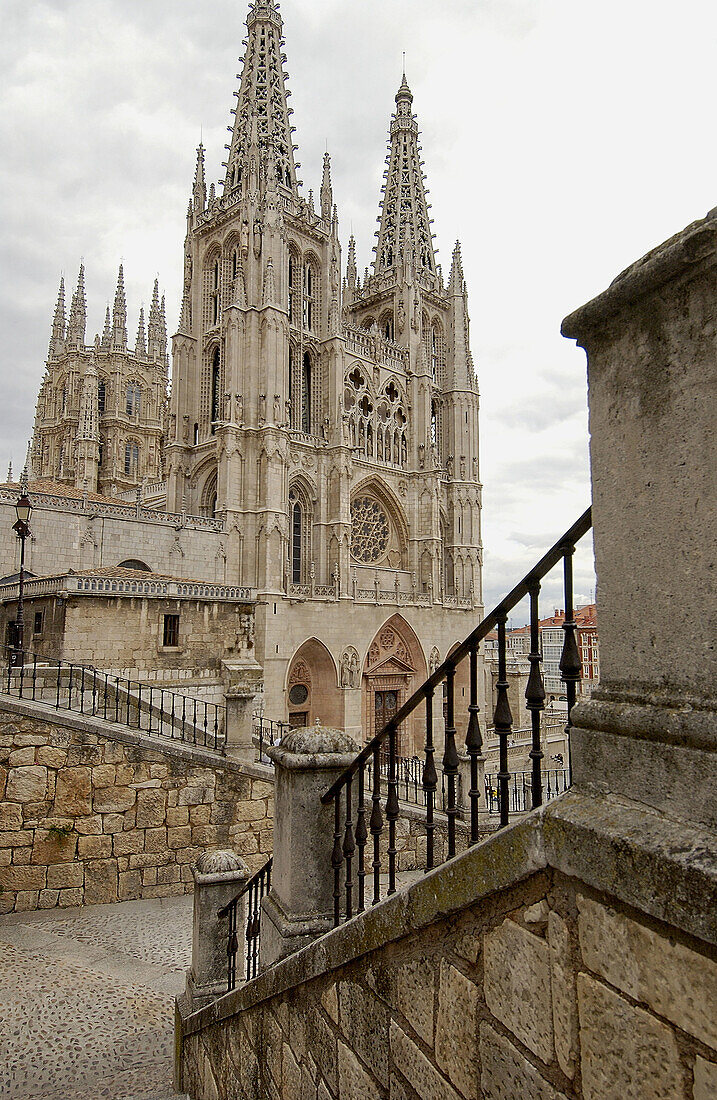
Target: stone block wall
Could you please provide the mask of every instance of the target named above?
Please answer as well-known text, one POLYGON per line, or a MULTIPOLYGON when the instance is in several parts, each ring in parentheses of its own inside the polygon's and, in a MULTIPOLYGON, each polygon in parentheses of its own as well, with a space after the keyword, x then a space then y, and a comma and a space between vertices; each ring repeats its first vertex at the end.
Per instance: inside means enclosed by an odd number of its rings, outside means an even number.
MULTIPOLYGON (((196 1100, 225 1095, 261 1100, 477 1100, 608 1100, 622 1098, 704 1100, 717 1094, 717 1014, 704 1009, 717 1005, 717 964, 701 942, 687 938, 558 872, 541 872, 454 917, 434 921, 419 932, 378 947, 363 957, 300 981, 302 969, 312 973, 310 947, 282 965, 293 966, 296 980, 283 992, 257 1000, 238 1014, 184 1037, 183 1088, 196 1100)), ((334 934, 334 953, 324 944, 322 959, 342 955, 340 938, 351 939, 351 925, 334 934)), ((395 932, 383 919, 380 934, 395 932)))
POLYGON ((47 718, 32 704, 7 702, 0 711, 0 913, 177 895, 192 891, 192 866, 204 848, 234 848, 256 871, 273 851, 273 782, 269 768, 245 768, 214 753, 182 745, 164 745, 155 738, 124 732, 102 734, 102 723, 66 713, 47 718))

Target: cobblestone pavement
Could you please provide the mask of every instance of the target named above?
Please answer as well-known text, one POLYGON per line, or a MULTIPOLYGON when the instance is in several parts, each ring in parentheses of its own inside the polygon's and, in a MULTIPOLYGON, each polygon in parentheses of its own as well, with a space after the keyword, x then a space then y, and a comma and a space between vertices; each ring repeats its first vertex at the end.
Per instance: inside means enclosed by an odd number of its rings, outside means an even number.
POLYGON ((0 918, 0 1098, 10 1100, 169 1100, 176 1096, 172 1087, 174 996, 182 990, 191 954, 192 897, 182 897, 12 915, 0 918))

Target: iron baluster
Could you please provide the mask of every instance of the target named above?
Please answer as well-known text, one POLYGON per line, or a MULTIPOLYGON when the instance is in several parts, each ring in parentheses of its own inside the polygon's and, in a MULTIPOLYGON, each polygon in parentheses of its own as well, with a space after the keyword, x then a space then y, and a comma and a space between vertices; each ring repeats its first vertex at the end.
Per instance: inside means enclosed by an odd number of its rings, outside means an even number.
POLYGON ((142 712, 141 705, 141 700, 142 686, 141 682, 138 682, 137 707, 137 728, 141 730, 141 716, 142 712))
POLYGON ((498 619, 498 666, 497 699, 494 715, 494 727, 499 739, 499 763, 498 784, 501 828, 509 823, 509 786, 510 775, 508 771, 508 736, 512 727, 512 717, 508 697, 508 686, 506 668, 506 644, 505 629, 507 615, 503 610, 498 619))
POLYGON ((203 723, 204 739, 203 743, 206 748, 208 744, 207 737, 207 729, 208 725, 207 718, 207 706, 206 701, 203 705, 203 723))
POLYGON ((36 696, 36 682, 37 660, 37 655, 33 653, 33 664, 32 687, 32 699, 35 700, 36 696))
POLYGON ((334 906, 334 927, 340 923, 340 902, 341 894, 340 885, 341 869, 343 858, 341 839, 341 792, 338 791, 334 801, 334 843, 331 860, 334 877, 334 888, 333 892, 334 906))
POLYGON ((358 868, 357 872, 358 894, 357 912, 363 912, 365 907, 365 851, 368 835, 366 823, 365 802, 365 768, 362 763, 358 773, 358 803, 357 810, 356 843, 358 854, 358 868))
POLYGON ((459 762, 455 742, 454 699, 455 673, 455 665, 449 664, 446 671, 445 745, 443 759, 443 772, 447 779, 448 789, 448 804, 446 808, 446 813, 448 821, 448 859, 455 855, 456 818, 458 811, 456 797, 456 784, 459 762))
POLYGON ((435 797, 437 786, 437 776, 435 764, 435 749, 433 739, 433 702, 434 692, 432 687, 426 690, 425 703, 426 740, 425 747, 425 762, 423 772, 423 789, 425 793, 426 817, 427 865, 426 870, 430 870, 434 863, 434 832, 435 828, 434 817, 435 797))
POLYGON ((386 816, 389 830, 388 857, 388 872, 389 876, 388 895, 395 893, 396 869, 396 823, 399 813, 399 805, 396 774, 396 750, 397 732, 393 722, 389 727, 389 769, 387 785, 386 816))
POLYGON ((193 701, 193 722, 192 726, 193 736, 193 743, 196 744, 196 736, 197 714, 196 715, 197 707, 197 701, 196 696, 193 701))
POLYGON ((84 695, 85 691, 84 680, 85 670, 84 666, 81 667, 80 686, 80 712, 84 714, 84 695))
POLYGON ((565 636, 559 666, 562 679, 566 686, 567 706, 567 720, 565 729, 568 764, 568 773, 571 779, 572 772, 570 736, 572 711, 576 700, 577 687, 582 675, 582 667, 577 642, 577 627, 574 619, 573 598, 573 556, 575 548, 573 544, 567 544, 564 549, 564 573, 565 617, 562 628, 565 636))
POLYGON ((531 760, 531 792, 533 809, 542 804, 542 791, 541 764, 544 755, 541 744, 541 713, 544 707, 545 692, 541 668, 541 658, 539 642, 539 611, 538 600, 540 588, 540 582, 536 580, 530 586, 530 644, 531 650, 528 656, 530 670, 525 693, 527 707, 530 711, 532 740, 529 756, 531 760))
POLYGON ((482 751, 482 740, 478 715, 479 711, 478 700, 478 674, 477 665, 478 647, 477 643, 471 647, 469 656, 470 666, 469 670, 470 684, 469 720, 466 736, 466 751, 470 761, 470 788, 469 793, 471 832, 471 845, 478 841, 478 832, 480 791, 478 783, 478 766, 482 751))
POLYGON ((353 912, 353 895, 352 864, 355 846, 352 817, 352 780, 350 777, 346 784, 346 818, 342 852, 346 865, 345 889, 346 903, 346 920, 351 919, 353 912))
POLYGON ((228 910, 229 924, 227 946, 228 970, 227 991, 230 992, 235 988, 236 982, 236 957, 238 949, 238 939, 236 926, 237 908, 237 904, 235 900, 230 906, 228 910))
POLYGON ((68 710, 71 709, 72 687, 73 675, 74 667, 71 662, 69 666, 68 679, 68 685, 67 708, 68 710))
POLYGON ((373 767, 373 779, 372 808, 369 827, 373 840, 373 895, 372 904, 377 904, 380 899, 380 870, 381 866, 380 853, 380 839, 383 827, 383 818, 381 808, 381 784, 380 749, 378 744, 374 750, 373 767))

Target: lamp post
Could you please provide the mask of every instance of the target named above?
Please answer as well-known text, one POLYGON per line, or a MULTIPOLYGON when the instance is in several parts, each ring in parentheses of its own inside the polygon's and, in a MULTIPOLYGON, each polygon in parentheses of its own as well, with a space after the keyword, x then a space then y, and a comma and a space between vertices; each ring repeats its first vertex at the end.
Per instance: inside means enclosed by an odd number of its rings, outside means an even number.
POLYGON ((16 633, 14 650, 11 656, 11 665, 16 666, 24 664, 24 622, 23 609, 25 541, 29 533, 29 520, 32 508, 27 492, 23 490, 15 505, 17 519, 13 527, 21 543, 18 604, 16 619, 16 633))

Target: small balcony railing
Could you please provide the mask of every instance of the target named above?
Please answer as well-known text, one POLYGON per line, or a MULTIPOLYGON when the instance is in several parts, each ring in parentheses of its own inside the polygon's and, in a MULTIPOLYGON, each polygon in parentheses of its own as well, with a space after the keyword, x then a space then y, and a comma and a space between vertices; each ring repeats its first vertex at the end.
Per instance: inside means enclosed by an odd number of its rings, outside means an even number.
POLYGON ((227 992, 233 991, 237 983, 237 961, 239 953, 241 925, 242 923, 240 913, 245 910, 246 914, 243 931, 246 948, 246 963, 244 980, 249 980, 257 976, 259 962, 261 899, 269 892, 271 885, 272 858, 270 858, 256 874, 248 881, 240 892, 224 907, 218 911, 219 920, 228 919, 227 945, 227 992), (242 907, 242 899, 247 899, 242 907))
POLYGON ((508 765, 508 747, 513 721, 508 698, 506 627, 510 611, 527 596, 530 603, 530 645, 526 705, 531 714, 530 783, 530 808, 540 807, 544 799, 541 736, 541 714, 545 701, 539 642, 539 596, 542 579, 562 560, 565 616, 562 626, 564 640, 560 666, 567 702, 567 786, 570 782, 569 727, 581 671, 573 603, 573 560, 576 544, 592 527, 591 508, 583 515, 412 695, 324 794, 321 801, 334 806, 334 845, 331 862, 334 887, 334 924, 365 909, 372 884, 372 905, 380 901, 382 864, 381 839, 387 820, 388 895, 396 891, 397 853, 397 821, 400 815, 399 796, 398 742, 402 723, 421 706, 425 714, 425 744, 421 783, 425 796, 426 871, 434 866, 435 813, 438 783, 433 735, 434 694, 439 686, 444 686, 444 750, 441 763, 445 790, 444 808, 447 821, 447 858, 456 854, 457 791, 459 760, 456 742, 456 669, 467 659, 469 668, 469 698, 465 750, 470 762, 470 787, 468 795, 471 845, 480 839, 479 817, 481 796, 478 759, 482 752, 478 696, 478 650, 487 633, 498 629, 498 680, 493 725, 499 740, 499 770, 495 778, 501 828, 509 824, 511 775, 508 765), (386 785, 381 758, 388 754, 386 785), (366 855, 370 837, 372 841, 372 860, 366 855))

